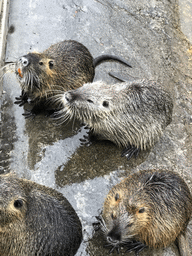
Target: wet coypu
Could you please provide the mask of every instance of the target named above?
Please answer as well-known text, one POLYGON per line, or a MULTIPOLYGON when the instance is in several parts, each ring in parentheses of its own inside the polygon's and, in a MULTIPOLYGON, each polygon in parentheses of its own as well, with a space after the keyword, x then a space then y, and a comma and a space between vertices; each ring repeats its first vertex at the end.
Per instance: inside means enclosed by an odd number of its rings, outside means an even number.
POLYGON ((92 133, 100 137, 100 139, 106 139, 111 141, 118 145, 125 148, 122 153, 122 156, 126 156, 129 160, 133 155, 137 156, 140 150, 145 150, 152 147, 160 138, 166 126, 169 125, 172 120, 172 115, 173 103, 169 93, 162 89, 160 87, 156 82, 145 80, 134 80, 136 81, 108 85, 103 82, 88 83, 77 89, 66 92, 57 95, 57 101, 63 104, 63 109, 57 113, 59 118, 63 119, 63 121, 75 117, 87 125, 91 129, 92 133))
POLYGON ((0 175, 0 256, 27 256, 73 256, 77 251, 81 243, 82 237, 82 227, 79 219, 76 213, 66 198, 60 193, 52 189, 27 180, 18 178, 13 175, 7 174, 9 175, 0 175))
POLYGON ((55 91, 61 88, 65 91, 77 88, 88 82, 92 82, 95 74, 95 67, 101 62, 107 60, 116 60, 130 67, 129 63, 119 57, 111 55, 102 55, 94 59, 87 48, 82 44, 73 40, 66 40, 52 45, 47 49, 41 53, 35 52, 29 53, 19 58, 15 65, 15 72, 20 83, 22 90, 21 96, 16 98, 16 103, 20 106, 24 105, 28 100, 29 97, 35 105, 31 112, 32 114, 36 114, 42 106, 43 101, 52 90, 53 96, 55 91))
POLYGON ((192 213, 192 196, 186 183, 177 173, 166 170, 148 170, 146 171, 140 171, 130 175, 112 188, 109 192, 104 202, 102 214, 97 218, 99 221, 100 227, 106 239, 108 247, 112 247, 111 252, 115 250, 119 251, 120 247, 125 247, 127 252, 134 251, 138 256, 140 251, 146 247, 156 249, 168 247, 171 243, 176 242, 178 246, 181 256, 191 256, 188 241, 186 235, 186 229, 192 213))

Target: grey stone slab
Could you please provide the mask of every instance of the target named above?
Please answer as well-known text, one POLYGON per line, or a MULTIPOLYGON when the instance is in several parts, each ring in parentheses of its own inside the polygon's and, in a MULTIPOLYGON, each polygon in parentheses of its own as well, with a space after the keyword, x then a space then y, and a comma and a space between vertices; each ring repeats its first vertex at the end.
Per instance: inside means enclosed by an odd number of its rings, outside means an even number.
MULTIPOLYGON (((90 51, 94 57, 104 53, 116 54, 123 57, 133 65, 132 69, 116 63, 103 63, 96 68, 96 75, 94 80, 103 80, 109 83, 118 82, 108 75, 108 71, 114 71, 128 79, 132 79, 135 77, 153 79, 161 82, 166 89, 170 91, 174 99, 174 107, 173 120, 158 143, 149 151, 141 153, 136 160, 134 158, 129 161, 120 157, 121 150, 111 143, 102 141, 91 142, 87 145, 82 145, 79 140, 84 138, 87 131, 77 123, 58 125, 51 119, 42 115, 38 116, 33 120, 26 120, 22 115, 24 110, 13 104, 15 97, 20 95, 20 88, 14 74, 7 73, 4 77, 4 93, 2 97, 2 111, 1 130, 2 138, 0 162, 1 172, 15 171, 20 177, 24 177, 54 188, 60 191, 68 198, 80 217, 83 225, 84 240, 77 254, 79 256, 92 255, 96 256, 107 255, 107 250, 103 248, 104 241, 98 233, 93 236, 92 223, 102 206, 104 199, 110 188, 129 174, 141 169, 160 168, 172 169, 180 173, 192 190, 192 143, 191 132, 192 117, 191 92, 192 84, 191 75, 192 65, 191 44, 185 34, 181 31, 179 1, 161 1, 153 0, 147 1, 101 0, 55 0, 51 1, 37 0, 30 1, 18 0, 11 2, 10 7, 9 26, 14 26, 14 33, 8 34, 6 60, 7 62, 14 61, 20 56, 30 51, 42 51, 54 43, 67 39, 74 39, 84 44, 90 51)), ((174 245, 166 249, 156 251, 148 250, 142 251, 141 256, 158 255, 169 256, 178 255, 177 249, 174 245)), ((185 25, 185 17, 182 12, 182 21, 185 25)), ((120 255, 125 255, 122 250, 120 255)), ((191 20, 191 16, 186 18, 191 20)))

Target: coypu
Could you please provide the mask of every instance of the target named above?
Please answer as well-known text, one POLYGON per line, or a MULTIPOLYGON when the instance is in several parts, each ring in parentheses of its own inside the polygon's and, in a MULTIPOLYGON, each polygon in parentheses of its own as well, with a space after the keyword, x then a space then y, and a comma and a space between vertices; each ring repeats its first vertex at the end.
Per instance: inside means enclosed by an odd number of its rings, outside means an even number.
POLYGON ((60 193, 55 190, 25 179, 20 179, 11 174, 6 175, 0 175, 0 256, 33 256, 37 255, 46 256, 73 256, 77 251, 81 243, 82 237, 82 228, 81 223, 76 213, 66 198, 60 193))
POLYGON ((88 83, 77 89, 56 95, 56 101, 57 101, 64 105, 62 110, 58 111, 57 115, 64 120, 75 117, 87 125, 95 135, 97 135, 104 139, 110 140, 116 144, 125 148, 122 153, 122 156, 126 156, 128 160, 134 155, 137 156, 140 150, 145 150, 151 147, 157 142, 166 126, 172 121, 172 115, 173 103, 169 93, 164 90, 155 82, 147 80, 134 80, 136 81, 108 85, 103 82, 98 82, 88 83))
POLYGON ((140 171, 130 175, 112 188, 109 192, 104 202, 103 211, 97 218, 99 222, 96 227, 100 227, 107 241, 107 246, 112 247, 111 252, 115 250, 119 251, 119 246, 125 246, 127 252, 134 251, 138 255, 141 250, 147 247, 155 249, 164 248, 168 246, 173 242, 177 242, 181 256, 191 256, 187 237, 186 239, 186 229, 192 213, 192 196, 186 183, 178 174, 172 171, 164 170, 148 170, 146 171, 140 171))
MULTIPOLYGON (((34 114, 38 113, 39 109, 44 105, 43 100, 46 100, 47 95, 61 88, 65 91, 77 88, 88 82, 92 82, 95 74, 95 67, 101 62, 107 60, 116 60, 130 67, 130 64, 126 61, 119 57, 111 55, 102 55, 94 59, 87 48, 82 44, 73 40, 66 40, 52 45, 47 49, 41 53, 35 52, 29 53, 19 58, 15 65, 15 72, 21 86, 22 90, 21 96, 16 98, 15 104, 19 104, 21 106, 28 102, 29 97, 35 105, 31 112, 34 114)), ((28 118, 31 114, 23 114, 28 118)))

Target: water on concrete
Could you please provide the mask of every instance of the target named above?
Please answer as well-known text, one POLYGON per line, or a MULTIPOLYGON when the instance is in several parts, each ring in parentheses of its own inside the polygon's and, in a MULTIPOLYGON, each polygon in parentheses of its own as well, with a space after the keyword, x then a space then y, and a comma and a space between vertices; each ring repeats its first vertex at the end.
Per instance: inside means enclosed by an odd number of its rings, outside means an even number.
MULTIPOLYGON (((87 135, 87 130, 77 122, 59 125, 52 119, 43 115, 36 116, 35 120, 25 119, 22 115, 24 109, 14 104, 15 97, 20 95, 20 88, 14 74, 8 74, 4 77, 3 94, 1 99, 2 103, 0 173, 6 173, 12 171, 16 172, 20 177, 24 177, 61 191, 72 204, 81 220, 83 225, 84 240, 76 256, 99 256, 107 255, 107 249, 103 248, 104 242, 100 234, 93 235, 92 223, 96 221, 95 217, 99 212, 109 189, 129 174, 141 169, 162 168, 174 169, 181 175, 192 189, 192 77, 192 66, 191 25, 192 21, 191 12, 185 10, 192 7, 188 0, 146 0, 141 1, 107 0, 56 0, 50 1, 40 0, 30 1, 18 0, 11 1, 10 10, 9 24, 14 26, 14 32, 8 35, 7 44, 6 61, 9 62, 30 51, 42 51, 54 43, 67 39, 74 39, 84 44, 95 57, 103 53, 115 54, 123 57, 133 65, 132 69, 117 63, 105 62, 96 68, 95 81, 102 80, 109 83, 118 82, 107 74, 110 70, 130 79, 136 77, 157 80, 172 94, 174 101, 173 121, 166 129, 160 141, 150 150, 142 153, 135 159, 128 161, 120 156, 121 150, 110 142, 102 141, 91 141, 86 145, 82 144, 80 139, 87 135)), ((164 250, 144 250, 140 255, 162 255, 167 256, 178 255, 177 249, 174 245, 164 250)), ((121 255, 125 255, 122 250, 121 255)))

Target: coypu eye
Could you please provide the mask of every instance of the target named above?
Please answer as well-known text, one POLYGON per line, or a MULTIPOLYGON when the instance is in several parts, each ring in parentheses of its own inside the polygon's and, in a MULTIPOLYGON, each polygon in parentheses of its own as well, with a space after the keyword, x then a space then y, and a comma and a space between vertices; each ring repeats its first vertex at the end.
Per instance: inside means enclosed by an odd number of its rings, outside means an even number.
POLYGON ((115 196, 115 200, 116 202, 119 198, 119 196, 118 192, 115 196))
POLYGON ((40 60, 39 65, 43 65, 43 62, 41 61, 40 60))
POLYGON ((23 202, 22 199, 17 199, 19 200, 15 200, 14 203, 14 207, 17 208, 21 208, 23 206, 23 202))
POLYGON ((54 65, 53 61, 49 61, 49 68, 52 69, 54 65))
POLYGON ((105 101, 104 100, 102 105, 105 107, 108 107, 109 106, 109 102, 105 101))
POLYGON ((93 103, 93 101, 89 99, 87 100, 89 103, 93 103))
POLYGON ((145 208, 140 208, 139 211, 139 213, 143 213, 145 210, 145 208))

